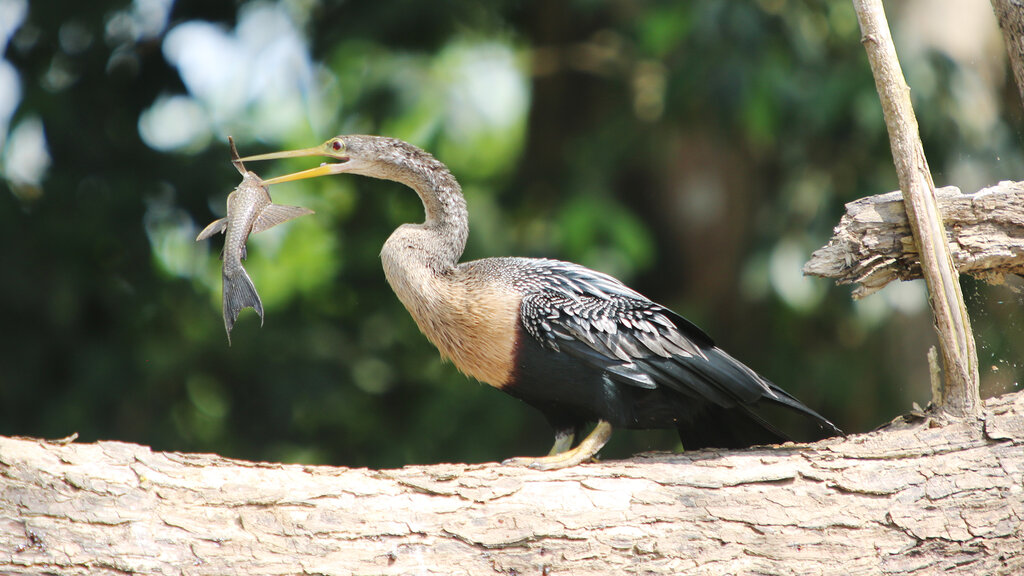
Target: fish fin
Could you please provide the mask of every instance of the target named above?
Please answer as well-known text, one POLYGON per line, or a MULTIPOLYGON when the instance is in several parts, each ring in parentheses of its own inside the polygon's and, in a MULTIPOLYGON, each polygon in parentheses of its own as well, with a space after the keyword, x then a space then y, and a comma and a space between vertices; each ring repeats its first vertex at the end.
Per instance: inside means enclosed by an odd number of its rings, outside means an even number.
POLYGON ((236 169, 241 175, 245 176, 247 172, 243 163, 240 158, 236 147, 233 138, 229 135, 228 140, 231 154, 232 162, 236 169))
POLYGON ((196 238, 197 242, 208 238, 217 233, 222 233, 226 230, 227 222, 226 218, 221 218, 214 221, 202 230, 196 238))
POLYGON ((223 272, 223 305, 224 321, 230 346, 230 333, 241 310, 248 308, 253 308, 261 319, 261 327, 263 323, 263 308, 261 300, 249 276, 243 267, 238 267, 234 273, 223 272))
POLYGON ((252 229, 252 233, 256 233, 264 231, 277 225, 295 218, 309 214, 313 214, 313 211, 304 207, 270 204, 264 208, 254 222, 252 229))

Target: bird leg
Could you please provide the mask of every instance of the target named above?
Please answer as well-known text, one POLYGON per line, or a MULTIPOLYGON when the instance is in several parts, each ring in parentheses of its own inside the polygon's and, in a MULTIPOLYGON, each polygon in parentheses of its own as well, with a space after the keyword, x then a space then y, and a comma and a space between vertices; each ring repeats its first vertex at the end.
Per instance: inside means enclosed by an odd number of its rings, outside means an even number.
POLYGON ((570 427, 562 428, 555 430, 555 440, 553 445, 547 456, 553 456, 565 452, 571 448, 576 436, 577 430, 576 426, 572 426, 570 427))
MULTIPOLYGON (((574 448, 544 457, 519 457, 506 460, 502 464, 524 466, 541 470, 556 470, 571 467, 584 462, 594 457, 597 453, 610 439, 612 432, 612 426, 607 421, 601 420, 589 435, 581 441, 579 445, 574 448)), ((554 449, 564 443, 563 436, 557 434, 554 449)))

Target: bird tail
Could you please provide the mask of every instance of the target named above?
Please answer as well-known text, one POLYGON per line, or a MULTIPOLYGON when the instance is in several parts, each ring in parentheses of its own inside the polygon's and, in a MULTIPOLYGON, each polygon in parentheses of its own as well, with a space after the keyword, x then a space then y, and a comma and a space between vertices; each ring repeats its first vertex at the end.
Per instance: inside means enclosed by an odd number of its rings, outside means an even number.
POLYGON ((739 448, 753 445, 780 443, 799 437, 811 436, 815 440, 844 434, 835 425, 775 384, 763 377, 716 346, 702 349, 705 357, 703 362, 663 362, 657 366, 676 376, 676 380, 688 382, 691 387, 700 385, 700 393, 709 403, 695 419, 705 424, 679 426, 679 433, 685 448, 711 447, 739 448), (818 430, 808 434, 796 420, 808 419, 814 422, 818 430), (783 412, 795 413, 804 418, 787 418, 783 412))
POLYGON ((756 445, 778 444, 799 438, 814 441, 835 436, 846 436, 843 432, 832 423, 773 384, 769 383, 777 397, 766 395, 761 400, 751 404, 738 403, 733 408, 710 404, 704 406, 700 413, 686 422, 681 422, 677 430, 684 449, 697 449, 707 447, 732 448, 743 448, 756 445), (810 419, 816 424, 816 432, 810 431, 796 419, 787 418, 782 412, 793 412, 810 419))
POLYGON ((817 425, 820 431, 818 439, 836 436, 845 436, 845 433, 824 417, 795 398, 784 390, 768 380, 762 378, 762 381, 766 383, 775 394, 774 398, 766 395, 765 399, 780 406, 783 406, 792 411, 811 418, 817 425))
POLYGON ((742 442, 748 446, 758 444, 779 443, 792 440, 796 437, 802 437, 814 441, 835 436, 846 436, 843 432, 831 422, 775 384, 755 373, 760 382, 771 391, 755 402, 739 404, 740 411, 732 410, 718 417, 732 422, 729 427, 737 438, 744 438, 742 442), (817 429, 814 433, 795 423, 790 421, 788 426, 782 426, 788 419, 779 412, 791 412, 813 421, 817 429))
POLYGON ((263 309, 261 300, 252 281, 243 266, 239 266, 230 270, 225 268, 223 272, 223 304, 224 322, 230 346, 230 333, 241 310, 245 308, 253 308, 260 317, 262 327, 263 319, 263 309))

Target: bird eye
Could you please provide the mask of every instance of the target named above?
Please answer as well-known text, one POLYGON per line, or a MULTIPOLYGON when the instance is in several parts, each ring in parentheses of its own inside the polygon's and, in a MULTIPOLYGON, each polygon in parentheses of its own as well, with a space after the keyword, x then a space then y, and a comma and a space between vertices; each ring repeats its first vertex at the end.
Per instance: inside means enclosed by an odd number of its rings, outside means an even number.
POLYGON ((332 149, 335 151, 340 151, 343 147, 343 143, 339 140, 334 140, 331 145, 332 149))

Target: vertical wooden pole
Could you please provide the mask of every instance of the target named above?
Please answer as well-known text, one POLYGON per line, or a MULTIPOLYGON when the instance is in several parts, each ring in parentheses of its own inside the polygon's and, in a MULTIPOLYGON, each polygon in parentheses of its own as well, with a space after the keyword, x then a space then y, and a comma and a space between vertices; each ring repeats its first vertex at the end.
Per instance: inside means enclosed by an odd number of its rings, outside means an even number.
POLYGON ((1004 38, 1011 66, 1022 100, 1024 102, 1024 2, 1020 0, 991 0, 992 5, 1004 38))
POLYGON ((942 220, 934 195, 934 185, 923 149, 908 87, 899 63, 881 0, 852 0, 862 32, 862 42, 866 50, 881 102, 896 168, 912 233, 919 250, 923 274, 927 284, 936 329, 938 333, 945 378, 941 396, 932 400, 949 414, 958 417, 975 416, 978 412, 979 399, 978 384, 979 376, 975 342, 959 282, 959 276, 953 265, 942 220))

